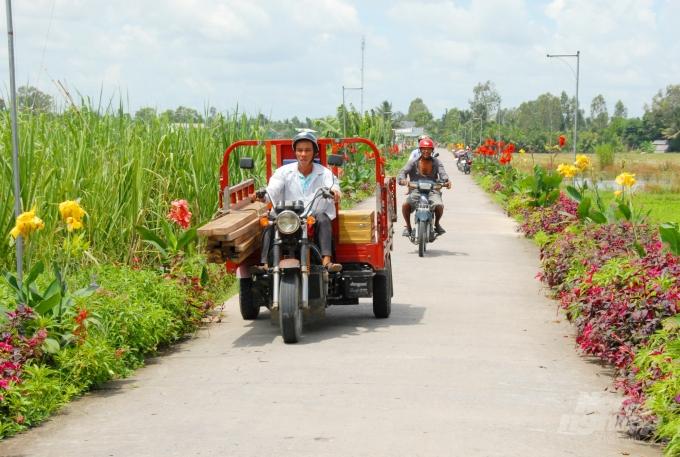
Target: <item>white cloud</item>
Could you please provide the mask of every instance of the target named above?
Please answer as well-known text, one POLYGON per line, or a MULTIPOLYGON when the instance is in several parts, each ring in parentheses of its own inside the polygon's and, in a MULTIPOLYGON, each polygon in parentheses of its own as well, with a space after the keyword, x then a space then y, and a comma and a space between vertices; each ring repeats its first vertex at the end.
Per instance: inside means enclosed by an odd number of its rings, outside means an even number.
MULTIPOLYGON (((611 105, 620 97, 635 116, 657 90, 677 81, 680 73, 680 33, 675 22, 680 15, 680 2, 673 0, 553 0, 546 4, 528 0, 435 0, 431 1, 391 0, 172 0, 163 3, 144 0, 34 0, 14 3, 18 82, 36 83, 59 98, 48 77, 68 82, 72 92, 97 97, 102 86, 106 95, 128 92, 132 110, 147 104, 164 110, 182 104, 201 109, 207 100, 222 111, 236 106, 282 116, 310 117, 332 113, 341 101, 341 85, 353 87, 360 85, 361 37, 366 37, 364 106, 369 109, 386 99, 403 112, 414 97, 422 97, 437 116, 447 107, 467 107, 475 83, 492 79, 503 96, 503 106, 513 106, 547 92, 573 94, 574 77, 563 63, 546 59, 545 54, 581 52, 581 104, 586 107, 594 96, 601 92, 611 105)), ((7 73, 6 47, 0 45, 0 72, 7 73)), ((347 98, 358 107, 360 93, 348 93, 347 98)))

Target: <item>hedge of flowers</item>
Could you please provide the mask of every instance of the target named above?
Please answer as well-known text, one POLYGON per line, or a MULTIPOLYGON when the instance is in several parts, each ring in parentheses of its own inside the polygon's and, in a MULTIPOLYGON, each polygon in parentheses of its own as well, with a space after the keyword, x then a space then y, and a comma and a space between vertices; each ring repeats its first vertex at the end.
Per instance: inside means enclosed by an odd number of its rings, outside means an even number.
POLYGON ((52 233, 42 234, 47 228, 34 209, 21 214, 9 235, 10 243, 21 236, 25 242, 27 271, 21 280, 11 272, 4 272, 4 280, 0 283, 0 438, 16 433, 47 418, 72 398, 108 380, 124 377, 143 364, 145 357, 194 331, 206 318, 215 305, 228 295, 234 278, 218 267, 205 265, 200 257, 190 255, 196 240, 196 230, 190 227, 192 214, 185 199, 173 201, 159 234, 144 227, 137 228, 150 250, 142 252, 144 259, 135 258, 132 266, 120 265, 100 265, 90 252, 86 231, 87 213, 76 199, 58 204, 61 223, 52 233), (45 261, 32 259, 32 244, 45 241, 47 236, 51 242, 62 242, 50 268, 46 268, 45 261))
POLYGON ((512 168, 511 161, 497 153, 490 154, 487 146, 475 166, 476 176, 483 187, 493 193, 519 223, 519 230, 539 244, 542 268, 538 276, 549 287, 568 318, 576 327, 576 342, 582 352, 613 365, 617 373, 615 384, 625 395, 620 414, 633 437, 666 442, 666 455, 680 455, 680 285, 680 232, 677 225, 665 224, 660 229, 647 223, 643 212, 634 207, 634 174, 623 172, 615 180, 620 187, 613 202, 605 206, 599 195, 589 157, 580 155, 573 164, 560 164, 555 171, 535 168, 532 175, 523 174, 512 168), (590 180, 583 179, 590 172, 590 180))

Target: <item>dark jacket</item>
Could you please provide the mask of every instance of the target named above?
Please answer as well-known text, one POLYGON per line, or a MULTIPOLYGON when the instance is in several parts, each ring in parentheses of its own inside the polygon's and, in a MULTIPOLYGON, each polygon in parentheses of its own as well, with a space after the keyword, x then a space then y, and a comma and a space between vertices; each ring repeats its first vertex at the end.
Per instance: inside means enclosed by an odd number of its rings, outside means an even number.
POLYGON ((418 163, 421 158, 407 162, 407 163, 399 173, 397 179, 398 181, 406 179, 407 176, 410 181, 417 181, 423 179, 427 179, 445 182, 449 181, 449 177, 444 168, 443 164, 436 158, 432 158, 433 163, 432 168, 433 176, 425 176, 420 174, 418 168, 418 163))

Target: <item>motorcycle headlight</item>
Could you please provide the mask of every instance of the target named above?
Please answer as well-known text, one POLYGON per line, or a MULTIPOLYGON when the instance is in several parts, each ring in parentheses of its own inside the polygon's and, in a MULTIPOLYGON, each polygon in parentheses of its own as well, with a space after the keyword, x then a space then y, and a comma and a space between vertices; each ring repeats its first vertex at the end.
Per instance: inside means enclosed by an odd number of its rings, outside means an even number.
POLYGON ((291 234, 295 232, 299 229, 300 225, 300 220, 299 216, 292 211, 287 210, 282 212, 277 216, 276 220, 276 224, 279 232, 286 235, 291 234))

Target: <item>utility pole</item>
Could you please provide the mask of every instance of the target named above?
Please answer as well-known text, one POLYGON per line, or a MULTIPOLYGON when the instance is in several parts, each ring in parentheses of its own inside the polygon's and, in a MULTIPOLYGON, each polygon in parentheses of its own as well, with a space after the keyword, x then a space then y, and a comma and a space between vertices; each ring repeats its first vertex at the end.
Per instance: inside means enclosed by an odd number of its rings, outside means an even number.
POLYGON ((573 145, 572 145, 574 157, 576 157, 577 134, 577 130, 579 110, 579 84, 580 62, 580 50, 577 50, 576 54, 547 54, 546 58, 552 58, 575 57, 577 62, 576 71, 575 78, 576 76, 575 111, 574 116, 573 139, 573 145))
POLYGON ((345 91, 352 90, 361 90, 360 113, 362 117, 363 115, 364 89, 364 57, 365 43, 365 39, 362 35, 361 50, 361 87, 348 87, 342 86, 342 95, 343 117, 343 137, 347 137, 346 128, 346 118, 347 112, 345 104, 345 91))
POLYGON ((472 119, 473 121, 479 119, 480 121, 479 140, 479 144, 481 147, 482 141, 482 137, 483 123, 483 119, 480 115, 479 117, 473 117, 472 119))
MULTIPOLYGON (((17 120, 16 97, 15 71, 14 60, 13 31, 12 19, 11 0, 6 0, 6 8, 8 39, 8 51, 10 78, 10 101, 11 123, 13 156, 14 192, 14 206, 15 218, 21 214, 22 210, 20 178, 20 169, 18 153, 18 129, 17 120)), ((22 281, 23 273, 23 236, 19 235, 16 240, 16 257, 17 279, 20 286, 22 281)))
POLYGON ((361 47, 361 92, 360 111, 363 117, 364 110, 363 112, 364 94, 364 65, 365 43, 365 37, 362 36, 361 47))

